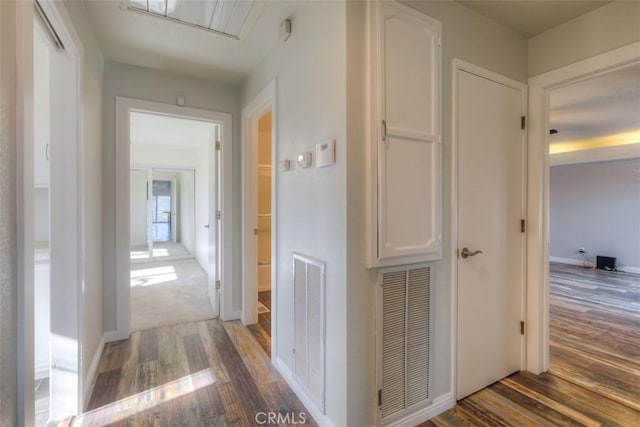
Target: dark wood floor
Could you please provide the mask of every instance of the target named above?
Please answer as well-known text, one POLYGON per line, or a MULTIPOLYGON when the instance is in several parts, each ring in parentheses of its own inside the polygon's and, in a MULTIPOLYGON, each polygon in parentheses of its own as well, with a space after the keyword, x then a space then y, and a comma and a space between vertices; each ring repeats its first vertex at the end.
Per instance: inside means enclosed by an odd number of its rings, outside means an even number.
POLYGON ((72 425, 103 426, 216 426, 221 425, 242 426, 257 425, 255 417, 257 413, 271 411, 285 415, 305 413, 308 424, 315 425, 308 412, 272 365, 268 356, 250 332, 239 321, 223 322, 215 319, 134 332, 129 340, 107 344, 100 361, 95 386, 90 399, 88 411, 74 420, 72 425))
POLYGON ((640 275, 583 268, 578 266, 552 263, 550 267, 550 374, 568 380, 640 411, 640 275))
POLYGON ((269 311, 265 313, 258 313, 258 323, 248 326, 248 328, 261 346, 270 357, 271 353, 271 291, 258 292, 258 299, 269 311))
POLYGON ((458 402, 454 408, 420 425, 422 427, 445 426, 481 426, 485 427, 504 426, 616 426, 635 427, 640 425, 640 413, 630 408, 550 374, 535 375, 527 372, 520 372, 502 380, 458 402))
POLYGON ((640 276, 603 271, 552 263, 550 269, 550 372, 540 375, 520 372, 498 382, 458 402, 454 408, 427 422, 421 426, 530 426, 553 425, 620 426, 640 426, 640 276))

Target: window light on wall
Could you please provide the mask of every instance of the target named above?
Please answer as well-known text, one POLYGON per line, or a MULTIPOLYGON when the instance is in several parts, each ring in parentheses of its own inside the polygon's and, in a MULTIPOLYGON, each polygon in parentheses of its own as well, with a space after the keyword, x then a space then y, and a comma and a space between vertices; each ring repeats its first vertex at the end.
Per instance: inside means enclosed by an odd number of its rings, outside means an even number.
POLYGON ((127 0, 129 9, 173 20, 181 23, 198 27, 209 30, 234 38, 239 39, 244 28, 256 3, 256 0, 127 0))

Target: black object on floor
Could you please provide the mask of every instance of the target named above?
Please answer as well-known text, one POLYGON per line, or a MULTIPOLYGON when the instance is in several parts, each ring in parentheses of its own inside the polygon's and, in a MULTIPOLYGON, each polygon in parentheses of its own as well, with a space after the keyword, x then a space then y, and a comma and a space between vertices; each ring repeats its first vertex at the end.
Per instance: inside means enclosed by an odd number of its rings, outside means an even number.
POLYGON ((608 270, 615 270, 616 264, 616 257, 598 256, 596 258, 597 269, 608 270))

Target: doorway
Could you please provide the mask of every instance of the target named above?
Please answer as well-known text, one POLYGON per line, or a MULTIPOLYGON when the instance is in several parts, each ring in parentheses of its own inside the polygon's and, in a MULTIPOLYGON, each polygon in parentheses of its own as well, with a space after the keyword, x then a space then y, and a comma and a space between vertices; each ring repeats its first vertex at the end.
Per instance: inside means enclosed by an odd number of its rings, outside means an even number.
POLYGON ((455 67, 455 137, 457 197, 457 221, 454 234, 457 238, 457 255, 455 260, 457 299, 457 375, 456 398, 460 399, 523 368, 524 342, 522 333, 524 281, 524 233, 526 141, 525 132, 521 127, 521 118, 525 113, 525 85, 457 60, 455 67))
POLYGON ((638 385, 636 374, 640 369, 634 331, 640 328, 637 302, 632 295, 640 289, 640 179, 640 63, 635 63, 552 89, 549 94, 549 296, 549 373, 640 411, 640 405, 637 401, 638 385))
MULTIPOLYGON (((194 277, 202 275, 207 286, 203 294, 198 286, 197 297, 174 301, 174 318, 189 321, 199 313, 206 318, 218 315, 224 319, 232 318, 233 290, 231 256, 231 236, 233 220, 231 209, 231 115, 118 97, 116 101, 116 168, 118 172, 116 182, 116 261, 118 281, 117 288, 117 330, 109 334, 108 341, 128 338, 132 327, 132 298, 143 290, 154 297, 166 292, 173 292, 169 288, 185 277, 191 282, 194 277)), ((147 320, 165 322, 167 317, 152 314, 147 320)), ((154 323, 144 323, 150 328, 154 323)), ((149 302, 148 297, 140 300, 149 302)))
POLYGON ((27 302, 19 301, 18 306, 25 307, 24 349, 19 366, 19 378, 24 378, 24 401, 23 424, 41 426, 49 422, 76 415, 81 411, 85 391, 89 386, 83 382, 83 346, 81 330, 83 318, 81 286, 83 280, 81 243, 83 239, 80 175, 82 170, 79 97, 80 89, 78 44, 67 29, 54 4, 50 2, 25 3, 30 10, 22 15, 32 22, 22 24, 31 34, 25 39, 32 43, 32 51, 25 49, 32 57, 24 60, 26 64, 33 65, 33 75, 29 67, 23 71, 27 81, 24 85, 30 87, 29 78, 33 76, 33 99, 23 101, 27 105, 33 105, 33 146, 24 149, 24 170, 30 173, 30 178, 23 177, 24 205, 24 234, 25 265, 23 297, 33 299, 27 302), (24 369, 33 370, 28 373, 20 372, 24 369))
POLYGON ((274 80, 262 90, 244 109, 242 115, 243 147, 243 285, 242 320, 250 329, 267 353, 273 358, 276 353, 277 313, 276 303, 277 299, 276 220, 276 185, 275 154, 277 150, 276 129, 276 86, 274 80))

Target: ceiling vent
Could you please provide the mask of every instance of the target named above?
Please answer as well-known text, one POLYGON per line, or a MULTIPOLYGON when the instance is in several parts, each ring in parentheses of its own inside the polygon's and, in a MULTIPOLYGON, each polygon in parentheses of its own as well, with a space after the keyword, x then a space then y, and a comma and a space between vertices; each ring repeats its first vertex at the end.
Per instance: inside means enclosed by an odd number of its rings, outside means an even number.
POLYGON ((257 15, 260 2, 253 0, 126 0, 126 5, 129 10, 138 11, 177 22, 183 24, 210 31, 236 39, 240 39, 246 32, 249 23, 254 21, 257 15))

